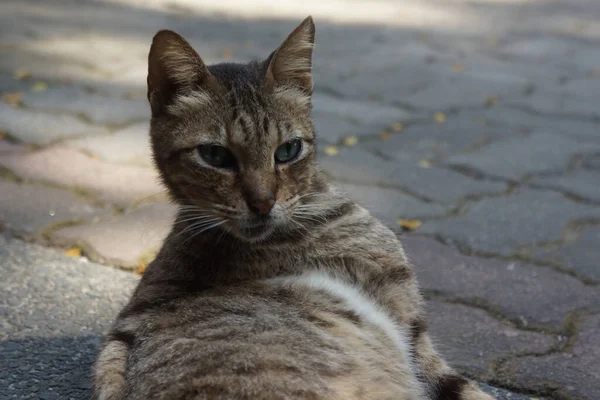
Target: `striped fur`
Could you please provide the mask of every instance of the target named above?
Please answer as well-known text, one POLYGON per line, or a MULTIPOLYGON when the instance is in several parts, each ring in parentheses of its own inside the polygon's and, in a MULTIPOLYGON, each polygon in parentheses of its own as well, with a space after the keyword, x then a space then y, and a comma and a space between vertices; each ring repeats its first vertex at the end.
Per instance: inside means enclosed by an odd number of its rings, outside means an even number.
POLYGON ((121 311, 95 364, 93 397, 100 400, 149 399, 192 399, 487 400, 492 399, 459 375, 441 359, 431 344, 423 311, 423 301, 411 266, 394 234, 365 210, 328 183, 315 161, 315 138, 310 111, 312 46, 315 28, 310 18, 304 21, 266 61, 244 65, 224 64, 206 67, 188 44, 173 33, 158 33, 150 53, 148 88, 153 114, 150 131, 154 158, 167 189, 181 207, 173 227, 156 259, 150 264, 126 307, 121 311), (227 169, 208 165, 195 148, 200 144, 226 146, 237 160, 235 166, 227 169), (274 163, 274 151, 292 138, 302 141, 302 149, 294 160, 285 164, 274 163), (251 199, 268 194, 276 202, 267 219, 258 220, 248 206, 251 199))

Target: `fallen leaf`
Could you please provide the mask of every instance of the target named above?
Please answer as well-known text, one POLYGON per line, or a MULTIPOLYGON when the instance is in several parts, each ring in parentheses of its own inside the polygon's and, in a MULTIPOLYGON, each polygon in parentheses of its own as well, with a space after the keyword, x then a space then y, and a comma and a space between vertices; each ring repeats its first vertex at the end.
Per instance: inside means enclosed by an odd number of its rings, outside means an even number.
POLYGON ((444 123, 447 119, 447 117, 445 113, 441 112, 435 112, 433 116, 434 120, 439 124, 444 123))
POLYGON ((127 92, 124 96, 125 99, 132 100, 136 98, 137 96, 137 94, 133 92, 127 92))
POLYGON ((427 160, 428 159, 424 159, 419 161, 419 166, 423 168, 430 168, 432 165, 431 161, 427 160))
POLYGON ((10 105, 17 105, 21 103, 22 99, 22 93, 18 92, 14 92, 10 93, 7 93, 2 96, 4 102, 10 105))
POLYGON ((233 54, 233 52, 232 51, 228 49, 224 49, 221 54, 222 57, 226 59, 228 59, 232 58, 233 54))
POLYGON ((74 247, 65 251, 64 254, 65 256, 74 257, 81 257, 82 252, 80 248, 76 247, 74 247))
POLYGON ((390 137, 390 133, 388 131, 384 130, 380 133, 379 137, 380 135, 381 140, 388 140, 390 137))
POLYGON ((404 124, 400 122, 395 122, 392 126, 392 130, 396 132, 402 132, 400 131, 404 130, 404 124))
POLYGON ((143 275, 147 266, 145 263, 141 262, 140 261, 139 266, 135 271, 135 273, 139 275, 143 275))
POLYGON ((498 39, 494 37, 491 37, 487 39, 487 45, 490 47, 496 47, 498 44, 498 39))
POLYGON ((13 78, 16 80, 20 80, 28 77, 31 75, 30 71, 24 68, 18 68, 13 74, 13 78))
POLYGON ((460 72, 464 72, 466 68, 465 65, 458 63, 456 63, 452 65, 452 72, 458 73, 460 72))
POLYGON ((327 145, 326 147, 325 145, 324 151, 326 155, 333 156, 337 154, 338 154, 339 151, 337 147, 333 145, 327 145))
POLYGON ((0 129, 0 140, 2 140, 6 138, 7 137, 7 133, 5 131, 1 131, 0 129))
POLYGON ((358 138, 355 136, 348 136, 343 139, 344 146, 345 145, 351 147, 351 146, 355 146, 358 142, 358 138))
POLYGON ((485 105, 486 107, 490 107, 498 103, 499 99, 499 97, 497 96, 490 96, 486 98, 485 105))
POLYGON ((407 219, 397 218, 396 223, 406 229, 410 230, 414 230, 421 226, 422 224, 423 223, 419 220, 415 219, 407 219))
POLYGON ((47 90, 48 89, 48 85, 46 82, 42 81, 38 81, 31 87, 32 91, 37 92, 42 92, 47 90))

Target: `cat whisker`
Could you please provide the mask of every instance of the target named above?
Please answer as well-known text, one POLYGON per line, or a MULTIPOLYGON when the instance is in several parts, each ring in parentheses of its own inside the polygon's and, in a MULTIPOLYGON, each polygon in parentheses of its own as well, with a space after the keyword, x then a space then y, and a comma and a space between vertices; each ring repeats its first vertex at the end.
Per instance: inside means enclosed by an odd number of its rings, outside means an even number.
POLYGON ((225 219, 205 227, 194 233, 183 242, 182 241, 181 246, 198 235, 209 230, 219 226, 229 221, 225 219))
POLYGON ((184 229, 180 232, 177 233, 177 237, 188 232, 193 231, 197 229, 201 229, 206 226, 211 224, 217 221, 222 221, 223 219, 219 217, 215 217, 214 219, 206 220, 195 223, 190 225, 184 229))

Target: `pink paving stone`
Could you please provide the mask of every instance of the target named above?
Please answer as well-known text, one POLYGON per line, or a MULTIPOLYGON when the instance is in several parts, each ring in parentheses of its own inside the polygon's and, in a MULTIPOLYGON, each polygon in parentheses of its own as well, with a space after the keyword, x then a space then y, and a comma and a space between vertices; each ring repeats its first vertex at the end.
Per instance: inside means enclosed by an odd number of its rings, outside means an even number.
POLYGON ((498 358, 525 351, 540 354, 546 352, 555 345, 556 340, 553 336, 540 333, 520 330, 510 327, 491 317, 484 310, 457 304, 452 304, 436 301, 430 301, 427 305, 429 330, 438 351, 446 358, 448 362, 462 372, 483 376, 489 369, 490 363, 498 358))
POLYGON ((117 217, 95 223, 70 227, 58 231, 52 236, 56 241, 65 244, 78 244, 84 247, 95 261, 112 264, 123 267, 135 267, 139 262, 139 258, 157 250, 170 230, 177 209, 174 205, 163 202, 146 204, 117 217))
POLYGON ((23 184, 4 181, 0 181, 0 221, 4 221, 4 228, 19 234, 31 235, 36 233, 41 229, 55 223, 91 219, 97 216, 105 214, 106 210, 93 206, 83 199, 68 191, 64 190, 36 185, 23 184))
POLYGON ((40 151, 23 155, 0 155, 0 165, 10 170, 20 178, 35 181, 42 181, 64 186, 80 188, 94 193, 104 200, 124 205, 143 198, 164 193, 164 189, 159 184, 157 173, 152 168, 111 164, 93 159, 72 148, 53 147, 40 151))

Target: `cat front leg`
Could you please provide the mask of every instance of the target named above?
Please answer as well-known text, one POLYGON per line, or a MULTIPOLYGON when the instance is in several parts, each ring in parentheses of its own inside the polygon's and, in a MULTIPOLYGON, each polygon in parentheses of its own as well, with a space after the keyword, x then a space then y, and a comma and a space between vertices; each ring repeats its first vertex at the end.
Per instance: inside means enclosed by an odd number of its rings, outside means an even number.
POLYGON ((125 400, 125 375, 126 361, 130 350, 129 344, 122 340, 113 337, 109 337, 97 359, 94 368, 92 400, 125 400))

